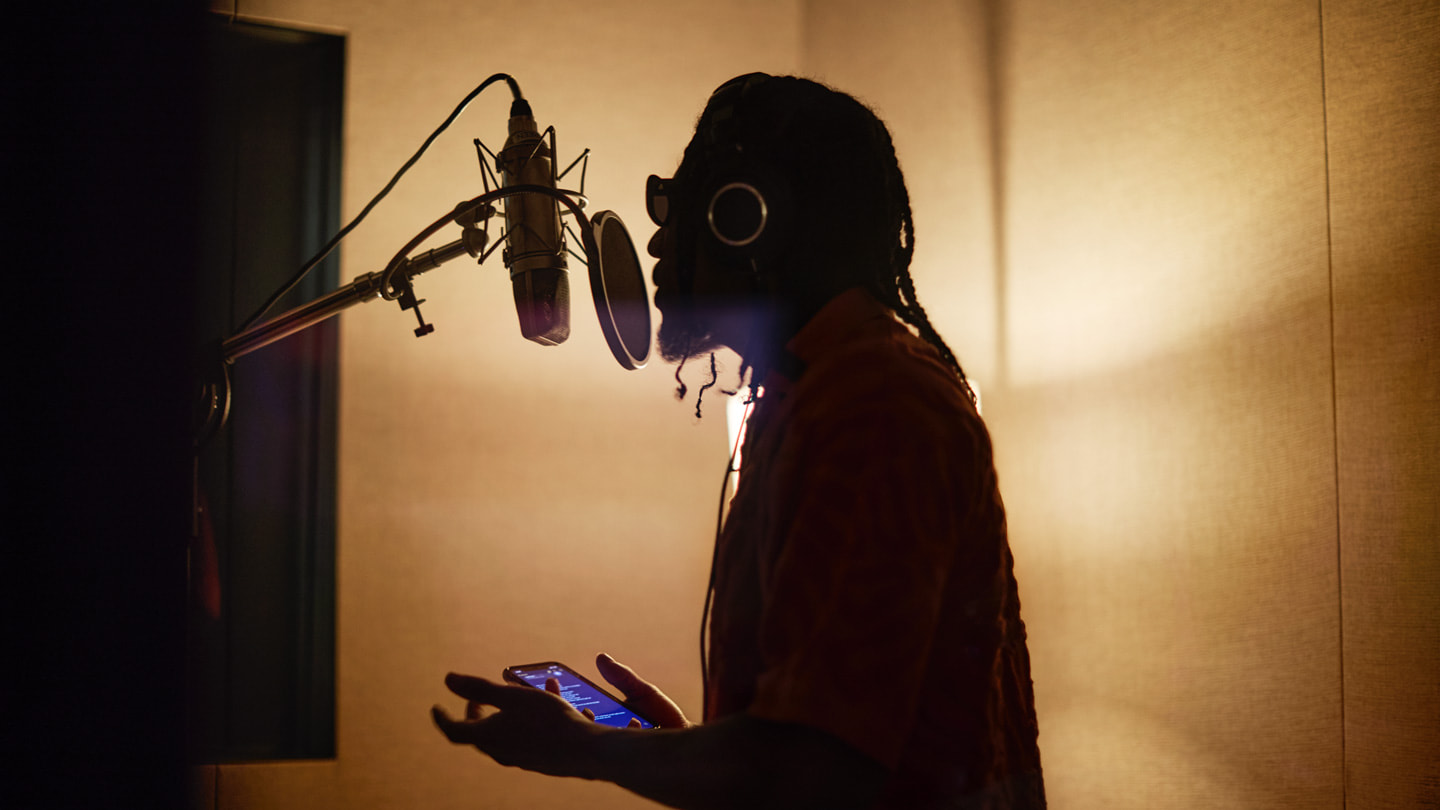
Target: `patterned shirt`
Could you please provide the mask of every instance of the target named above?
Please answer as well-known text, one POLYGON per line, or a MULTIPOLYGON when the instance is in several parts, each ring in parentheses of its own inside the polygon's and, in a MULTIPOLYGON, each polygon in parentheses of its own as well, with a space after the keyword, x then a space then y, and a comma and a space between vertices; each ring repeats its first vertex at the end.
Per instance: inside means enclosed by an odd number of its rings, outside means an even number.
POLYGON ((854 289, 829 302, 786 347, 800 372, 769 373, 746 432, 740 481, 717 548, 706 720, 743 712, 758 718, 806 725, 832 734, 886 767, 890 774, 879 808, 1041 808, 1044 802, 1028 654, 988 432, 957 377, 929 344, 916 337, 871 295, 854 289))

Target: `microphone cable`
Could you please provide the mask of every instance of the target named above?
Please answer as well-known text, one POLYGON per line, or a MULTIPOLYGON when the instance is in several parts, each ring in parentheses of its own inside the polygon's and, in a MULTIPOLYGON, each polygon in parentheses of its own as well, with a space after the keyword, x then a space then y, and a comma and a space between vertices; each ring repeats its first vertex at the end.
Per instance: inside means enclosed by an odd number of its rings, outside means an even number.
POLYGON ((498 73, 489 77, 465 97, 454 110, 423 143, 415 154, 404 164, 384 187, 361 211, 353 220, 334 235, 329 242, 290 279, 267 300, 260 309, 247 319, 237 332, 244 332, 255 324, 332 252, 342 239, 347 236, 394 187, 405 173, 417 162, 439 135, 447 129, 482 91, 497 81, 504 80, 509 86, 515 101, 523 101, 523 96, 516 80, 507 74, 498 73))

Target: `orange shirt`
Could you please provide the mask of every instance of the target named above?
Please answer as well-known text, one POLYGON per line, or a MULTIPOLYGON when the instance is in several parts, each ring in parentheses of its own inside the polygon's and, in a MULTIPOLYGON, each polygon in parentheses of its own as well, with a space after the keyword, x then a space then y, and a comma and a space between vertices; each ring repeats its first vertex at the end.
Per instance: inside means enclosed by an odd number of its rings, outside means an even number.
POLYGON ((880 807, 1044 807, 1028 655, 988 433, 956 377, 935 352, 864 291, 851 290, 826 305, 787 346, 803 373, 769 374, 747 430, 739 485, 717 549, 706 720, 738 713, 822 729, 851 744, 892 772, 880 807))

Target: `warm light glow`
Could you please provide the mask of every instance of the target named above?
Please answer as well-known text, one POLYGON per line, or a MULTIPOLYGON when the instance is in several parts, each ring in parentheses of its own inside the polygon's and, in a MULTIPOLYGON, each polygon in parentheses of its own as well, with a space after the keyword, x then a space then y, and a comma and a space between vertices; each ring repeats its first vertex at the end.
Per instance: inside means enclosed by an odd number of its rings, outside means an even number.
MULTIPOLYGON (((728 444, 726 449, 732 453, 731 467, 732 471, 730 482, 732 496, 739 483, 739 473, 742 467, 742 447, 749 416, 753 411, 753 403, 748 389, 743 389, 727 399, 726 406, 727 436, 728 444)), ((763 388, 756 387, 756 400, 763 392, 763 388)))

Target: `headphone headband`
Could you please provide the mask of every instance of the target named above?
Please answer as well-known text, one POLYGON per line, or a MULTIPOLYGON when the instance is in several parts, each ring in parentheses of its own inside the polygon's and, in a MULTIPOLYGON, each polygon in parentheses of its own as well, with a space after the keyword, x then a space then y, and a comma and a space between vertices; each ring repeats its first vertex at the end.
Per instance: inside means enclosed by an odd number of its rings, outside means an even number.
POLYGON ((739 108, 750 91, 771 78, 769 74, 761 72, 751 72, 734 78, 724 83, 713 91, 707 104, 707 123, 705 131, 705 143, 707 150, 712 153, 725 150, 744 151, 739 138, 739 108))

